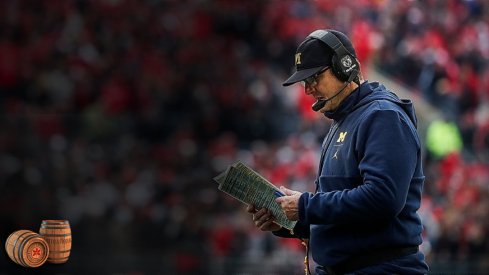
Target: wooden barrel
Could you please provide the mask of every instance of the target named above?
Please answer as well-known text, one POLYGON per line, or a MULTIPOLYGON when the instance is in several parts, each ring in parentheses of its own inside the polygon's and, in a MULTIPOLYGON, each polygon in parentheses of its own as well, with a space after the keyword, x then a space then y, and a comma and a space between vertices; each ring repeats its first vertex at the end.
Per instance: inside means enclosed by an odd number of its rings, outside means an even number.
POLYGON ((29 230, 18 230, 9 235, 7 239, 5 244, 5 248, 9 257, 16 263, 25 267, 38 267, 45 263, 48 257, 49 251, 49 247, 46 241, 38 234, 29 230))
POLYGON ((70 226, 68 220, 43 220, 40 229, 40 234, 46 241, 49 247, 49 255, 47 259, 48 263, 58 264, 65 263, 68 259, 70 254, 72 243, 72 238, 70 226))

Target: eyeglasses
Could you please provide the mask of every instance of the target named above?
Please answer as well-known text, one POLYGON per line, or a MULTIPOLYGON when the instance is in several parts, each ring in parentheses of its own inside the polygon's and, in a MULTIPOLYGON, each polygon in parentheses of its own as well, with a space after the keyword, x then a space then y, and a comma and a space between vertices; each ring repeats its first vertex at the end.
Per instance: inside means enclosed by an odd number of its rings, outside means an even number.
POLYGON ((301 83, 304 87, 309 86, 316 86, 318 83, 318 76, 324 72, 328 69, 330 68, 328 67, 326 67, 322 69, 317 73, 315 74, 314 75, 307 78, 302 81, 301 82, 301 83))

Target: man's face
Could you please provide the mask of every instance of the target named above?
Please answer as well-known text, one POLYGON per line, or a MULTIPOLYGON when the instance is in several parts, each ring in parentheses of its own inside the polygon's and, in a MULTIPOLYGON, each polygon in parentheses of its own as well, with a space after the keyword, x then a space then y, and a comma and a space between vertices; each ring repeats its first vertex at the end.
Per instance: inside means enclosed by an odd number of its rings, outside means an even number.
MULTIPOLYGON (((312 96, 317 100, 325 100, 330 98, 334 96, 339 92, 342 87, 344 83, 339 80, 334 76, 331 67, 326 70, 318 75, 313 83, 305 83, 305 91, 306 95, 312 96)), ((331 111, 336 109, 343 100, 348 94, 344 92, 331 100, 327 102, 323 108, 318 111, 322 113, 327 111, 331 111)))

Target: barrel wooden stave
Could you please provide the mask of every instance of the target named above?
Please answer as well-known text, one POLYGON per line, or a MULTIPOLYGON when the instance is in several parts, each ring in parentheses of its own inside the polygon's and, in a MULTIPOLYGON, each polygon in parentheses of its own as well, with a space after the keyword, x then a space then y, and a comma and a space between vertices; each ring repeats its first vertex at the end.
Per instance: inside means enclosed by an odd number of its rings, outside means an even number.
POLYGON ((68 220, 43 220, 40 229, 40 235, 45 239, 48 244, 50 251, 47 261, 54 264, 60 264, 65 263, 68 259, 70 255, 72 243, 71 230, 68 220))
POLYGON ((22 266, 27 267, 38 267, 45 263, 48 257, 49 251, 49 247, 46 241, 38 234, 29 230, 17 230, 9 235, 5 243, 5 248, 10 259, 16 263, 22 266))

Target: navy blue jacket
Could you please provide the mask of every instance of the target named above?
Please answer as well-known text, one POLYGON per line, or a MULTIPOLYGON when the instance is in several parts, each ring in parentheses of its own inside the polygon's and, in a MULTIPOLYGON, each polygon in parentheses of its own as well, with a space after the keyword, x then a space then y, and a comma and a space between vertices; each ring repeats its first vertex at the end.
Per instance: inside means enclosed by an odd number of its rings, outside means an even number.
MULTIPOLYGON (((390 247, 419 246, 422 242, 422 227, 418 212, 424 180, 422 168, 421 145, 416 129, 416 117, 412 103, 407 100, 401 100, 377 82, 364 82, 342 102, 334 112, 324 113, 334 121, 323 143, 316 193, 302 193, 299 203, 299 220, 294 230, 296 236, 310 239, 310 251, 315 262, 323 266, 332 266, 346 260, 353 255, 369 254, 369 251, 390 247)), ((403 264, 412 267, 420 267, 415 270, 426 274, 427 268, 422 255, 415 255, 404 260, 403 264)))

